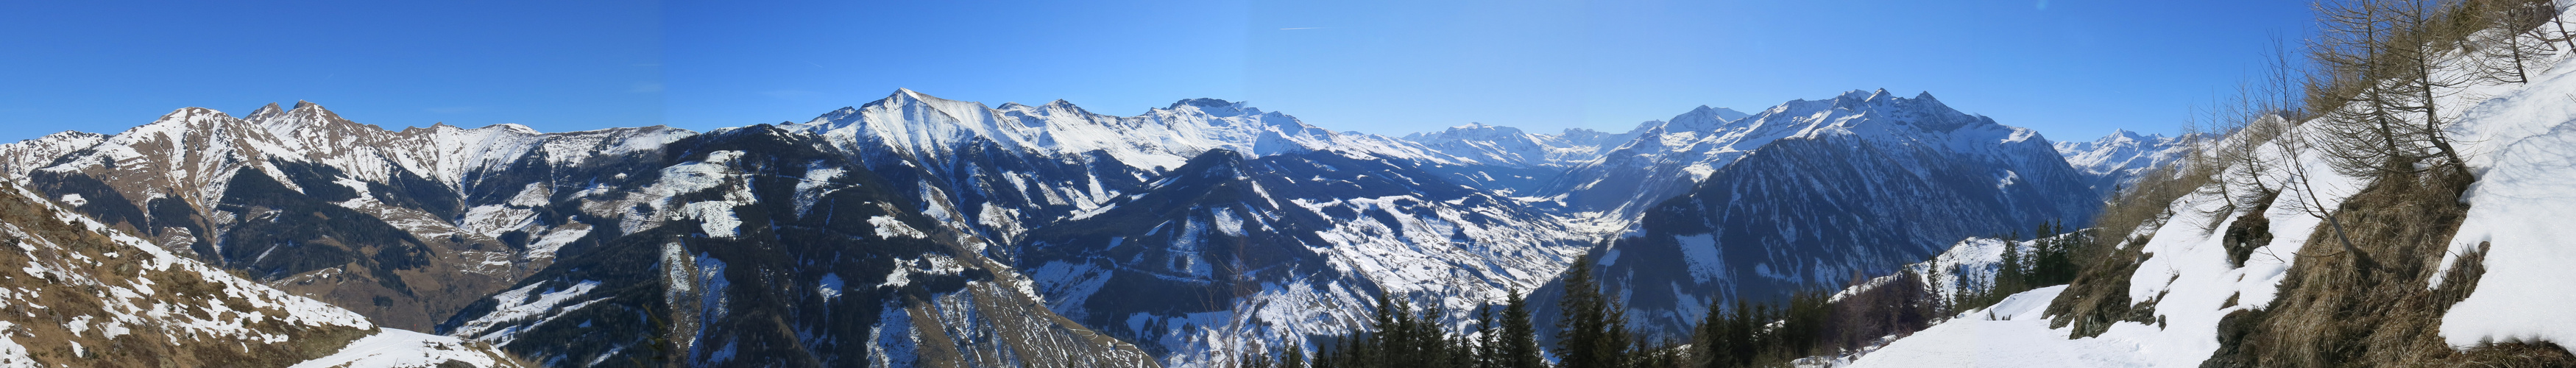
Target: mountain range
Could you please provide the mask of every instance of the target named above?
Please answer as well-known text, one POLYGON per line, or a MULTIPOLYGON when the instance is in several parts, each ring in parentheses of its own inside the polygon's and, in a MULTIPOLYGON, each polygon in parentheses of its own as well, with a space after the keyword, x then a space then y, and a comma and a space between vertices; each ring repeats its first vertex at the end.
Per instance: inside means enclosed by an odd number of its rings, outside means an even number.
POLYGON ((68 132, 0 146, 0 170, 37 198, 169 255, 236 272, 264 288, 323 302, 374 323, 482 344, 544 366, 717 365, 1141 366, 1214 364, 1229 351, 1350 332, 1383 295, 1440 307, 1452 327, 1512 292, 1544 294, 1570 261, 1598 262, 1642 326, 1693 322, 1711 298, 1768 298, 1803 287, 1836 287, 1858 274, 1881 274, 1928 258, 1960 239, 2052 220, 2081 223, 2108 188, 2169 160, 2184 141, 2121 133, 2090 144, 2053 144, 2036 133, 1957 111, 1924 94, 1904 99, 1880 89, 1791 102, 1751 114, 1706 106, 1618 134, 1576 129, 1546 135, 1479 123, 1399 137, 1332 131, 1239 102, 1194 98, 1132 116, 1101 115, 1064 102, 990 106, 899 90, 885 98, 807 120, 696 132, 659 126, 548 134, 515 125, 389 129, 350 121, 314 103, 263 107, 243 117, 191 107, 115 135, 68 132))

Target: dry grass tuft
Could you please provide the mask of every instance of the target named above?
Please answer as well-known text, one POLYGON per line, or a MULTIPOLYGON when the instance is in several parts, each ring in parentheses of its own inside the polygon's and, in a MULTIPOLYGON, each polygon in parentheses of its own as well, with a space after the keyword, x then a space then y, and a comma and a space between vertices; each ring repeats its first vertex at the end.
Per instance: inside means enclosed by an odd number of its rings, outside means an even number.
POLYGON ((2223 349, 2203 367, 2469 366, 2576 366, 2576 358, 2552 344, 2497 344, 2464 351, 2451 348, 2437 330, 2447 308, 2470 293, 2482 272, 2482 251, 2464 255, 2440 288, 2429 288, 2428 280, 2451 245, 2447 244, 2469 208, 2457 199, 2470 178, 2435 173, 2423 176, 2395 175, 2384 177, 2343 203, 2336 212, 2350 226, 2346 235, 2363 255, 2342 251, 2333 229, 2320 227, 2280 286, 2280 296, 2266 311, 2231 314, 2221 325, 2223 349))

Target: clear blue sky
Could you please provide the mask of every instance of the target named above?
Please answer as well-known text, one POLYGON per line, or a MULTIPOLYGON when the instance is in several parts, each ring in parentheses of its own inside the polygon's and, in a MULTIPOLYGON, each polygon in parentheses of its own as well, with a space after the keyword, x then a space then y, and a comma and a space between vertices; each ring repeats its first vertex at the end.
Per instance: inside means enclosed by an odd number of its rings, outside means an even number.
POLYGON ((1823 98, 1851 88, 1932 93, 1956 107, 2067 140, 2095 138, 2115 128, 2167 133, 2194 108, 2233 88, 2274 36, 2299 37, 2309 22, 2305 1, 1475 1, 1438 2, 1221 0, 1113 3, 949 1, 617 2, 8 2, 0 7, 0 139, 22 139, 64 129, 115 133, 178 107, 203 106, 243 115, 261 103, 313 100, 361 122, 399 128, 441 121, 468 126, 519 122, 548 132, 659 124, 695 129, 804 120, 834 108, 862 104, 904 87, 952 99, 999 103, 1068 100, 1095 112, 1128 115, 1190 97, 1242 100, 1332 129, 1396 135, 1477 121, 1547 132, 1574 126, 1621 132, 1640 121, 1666 118, 1702 104, 1752 111, 1795 98, 1823 98))

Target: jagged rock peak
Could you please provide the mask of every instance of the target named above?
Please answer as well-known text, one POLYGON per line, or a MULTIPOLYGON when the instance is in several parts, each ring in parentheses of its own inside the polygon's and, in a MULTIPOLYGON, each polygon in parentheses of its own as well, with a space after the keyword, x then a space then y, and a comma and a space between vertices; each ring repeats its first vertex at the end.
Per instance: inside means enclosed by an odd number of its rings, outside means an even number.
POLYGON ((235 119, 234 118, 220 111, 208 108, 200 107, 186 107, 175 110, 160 117, 156 122, 169 121, 210 120, 235 119))
MULTIPOLYGON (((246 117, 246 120, 259 121, 275 119, 286 114, 286 110, 281 108, 277 103, 271 102, 257 109, 246 117)), ((299 107, 303 102, 299 101, 299 107)))
MULTIPOLYGON (((916 104, 921 103, 947 100, 905 88, 899 88, 884 98, 862 105, 860 108, 888 105, 916 104)), ((855 112, 857 108, 846 108, 842 109, 855 112)))
POLYGON ((319 104, 304 100, 298 100, 292 108, 280 109, 276 103, 267 104, 248 116, 244 120, 277 134, 284 134, 316 125, 332 126, 347 125, 363 126, 368 129, 383 130, 376 125, 355 123, 340 116, 319 104))

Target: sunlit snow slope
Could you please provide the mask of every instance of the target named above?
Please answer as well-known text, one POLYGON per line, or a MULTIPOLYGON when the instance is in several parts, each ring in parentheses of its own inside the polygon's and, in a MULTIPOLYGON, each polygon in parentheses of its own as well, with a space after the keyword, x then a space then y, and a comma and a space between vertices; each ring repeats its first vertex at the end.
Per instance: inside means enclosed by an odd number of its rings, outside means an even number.
MULTIPOLYGON (((2130 278, 2129 299, 2154 302, 2154 323, 2114 322, 2100 336, 2069 339, 2071 328, 2051 328, 2046 320, 2016 318, 2008 321, 1954 320, 1905 338, 1858 360, 1853 367, 1956 367, 2073 365, 2119 367, 2197 367, 2222 347, 2218 338, 2220 319, 2233 311, 2268 308, 2292 263, 2305 261, 2302 246, 2323 222, 2316 216, 2284 208, 2333 208, 2368 183, 2336 174, 2313 152, 2293 161, 2276 141, 2257 150, 2265 166, 2255 175, 2281 184, 2302 167, 2312 186, 2294 186, 2269 203, 2249 203, 2227 212, 2221 194, 2216 185, 2171 203, 2168 220, 2139 229, 2138 238, 2153 237, 2143 244, 2124 244, 2149 256, 2130 278), (2272 241, 2255 250, 2243 267, 2231 266, 2219 229, 2228 229, 2252 208, 2265 208, 2272 241)), ((2438 265, 2453 268, 2456 255, 2489 243, 2484 272, 2471 294, 2440 316, 2439 333, 2455 348, 2467 348, 2482 342, 2576 342, 2576 316, 2566 312, 2576 296, 2565 291, 2576 282, 2576 251, 2566 245, 2576 237, 2564 222, 2576 213, 2576 106, 2567 96, 2576 96, 2576 67, 2563 55, 2552 55, 2554 66, 2525 84, 2477 84, 2444 93, 2459 124, 2448 132, 2464 150, 2477 179, 2463 199, 2470 207, 2465 220, 2448 245, 2452 250, 2438 265)), ((2430 285, 2442 287, 2441 272, 2431 272, 2430 285)), ((2226 167, 2230 175, 2244 174, 2248 167, 2226 167)))

